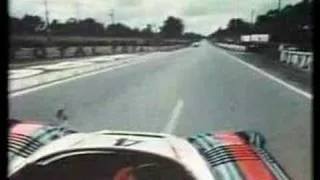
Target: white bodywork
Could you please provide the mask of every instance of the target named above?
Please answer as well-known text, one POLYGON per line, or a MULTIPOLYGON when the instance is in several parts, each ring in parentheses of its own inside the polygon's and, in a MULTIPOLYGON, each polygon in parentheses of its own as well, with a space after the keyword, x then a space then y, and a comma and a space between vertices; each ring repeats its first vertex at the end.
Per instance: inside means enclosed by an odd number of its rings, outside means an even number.
POLYGON ((206 180, 214 179, 206 162, 194 147, 190 143, 183 139, 172 135, 153 133, 136 132, 118 131, 97 131, 99 132, 87 133, 79 133, 71 134, 60 139, 56 140, 41 148, 22 163, 12 169, 12 174, 27 164, 35 161, 45 156, 61 151, 86 148, 104 148, 123 149, 127 149, 156 154, 165 157, 172 159, 181 164, 197 179, 206 180), (128 143, 135 141, 139 141, 141 142, 128 146, 116 146, 115 143, 122 138, 128 139, 128 143))

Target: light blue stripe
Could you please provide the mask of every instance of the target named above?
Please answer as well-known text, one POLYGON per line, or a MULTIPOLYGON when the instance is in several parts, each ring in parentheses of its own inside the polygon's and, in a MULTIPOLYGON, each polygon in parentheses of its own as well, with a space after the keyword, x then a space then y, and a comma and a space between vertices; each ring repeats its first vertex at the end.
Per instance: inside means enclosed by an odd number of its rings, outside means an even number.
MULTIPOLYGON (((224 163, 219 166, 225 166, 225 167, 229 173, 232 179, 235 180, 241 179, 241 176, 235 163, 233 162, 227 162, 229 163, 224 163)), ((212 143, 223 144, 221 140, 215 140, 214 142, 212 138, 207 138, 208 141, 212 143)), ((224 152, 226 151, 224 150, 223 150, 224 152)))
POLYGON ((268 167, 270 170, 275 176, 281 180, 290 180, 289 177, 288 178, 276 163, 270 163, 268 159, 272 158, 262 149, 261 148, 260 152, 257 153, 259 156, 268 167))
POLYGON ((202 134, 198 134, 197 136, 199 137, 196 139, 199 143, 200 145, 201 143, 201 145, 204 150, 205 151, 211 148, 210 147, 204 140, 203 141, 202 134))

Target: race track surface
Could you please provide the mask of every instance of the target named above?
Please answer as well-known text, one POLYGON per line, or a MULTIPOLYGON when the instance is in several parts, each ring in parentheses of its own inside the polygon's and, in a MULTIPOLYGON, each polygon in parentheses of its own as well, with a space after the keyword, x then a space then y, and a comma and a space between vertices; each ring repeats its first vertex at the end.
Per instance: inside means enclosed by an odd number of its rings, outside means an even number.
POLYGON ((267 147, 288 173, 295 179, 311 179, 311 107, 312 99, 296 92, 262 74, 257 72, 226 55, 226 51, 217 48, 202 40, 199 47, 190 47, 171 52, 153 53, 138 57, 134 59, 149 59, 141 63, 63 83, 19 96, 10 98, 10 117, 17 118, 34 118, 44 121, 49 121, 54 119, 57 110, 62 107, 68 117, 69 126, 80 131, 92 131, 105 129, 162 132, 174 134, 180 136, 188 136, 198 132, 203 132, 223 130, 255 130, 264 134, 267 139, 267 147))

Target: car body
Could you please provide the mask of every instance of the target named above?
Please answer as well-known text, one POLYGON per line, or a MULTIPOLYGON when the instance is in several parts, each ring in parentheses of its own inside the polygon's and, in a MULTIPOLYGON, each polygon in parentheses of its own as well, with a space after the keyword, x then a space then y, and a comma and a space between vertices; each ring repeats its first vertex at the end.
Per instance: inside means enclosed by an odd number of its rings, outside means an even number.
MULTIPOLYGON (((226 132, 200 133, 190 137, 182 138, 172 135, 157 133, 125 131, 117 131, 105 130, 88 133, 83 133, 56 126, 41 125, 37 124, 19 122, 11 125, 9 137, 9 175, 10 179, 43 179, 41 175, 37 176, 35 172, 45 172, 43 176, 47 178, 52 177, 57 174, 62 174, 61 170, 47 171, 51 164, 63 160, 74 157, 81 159, 83 155, 90 155, 95 158, 92 165, 84 165, 89 169, 95 165, 94 162, 102 161, 98 167, 105 166, 110 170, 115 166, 121 166, 118 161, 125 159, 129 159, 124 164, 134 164, 141 160, 137 157, 148 157, 140 164, 150 164, 150 159, 157 159, 151 162, 158 162, 163 165, 158 167, 172 167, 161 171, 156 171, 160 177, 163 174, 169 174, 168 169, 175 170, 185 175, 183 179, 195 179, 200 180, 223 179, 257 179, 261 180, 274 179, 290 179, 273 157, 265 150, 264 145, 265 141, 262 135, 256 132, 241 131, 235 132, 226 132), (110 160, 116 155, 120 157, 114 160, 110 160), (19 141, 22 142, 19 146, 14 145, 19 141), (116 153, 109 157, 107 153, 116 153), (101 159, 110 157, 104 161, 101 159)), ((86 175, 78 175, 86 170, 78 170, 71 176, 69 170, 64 177, 72 177, 72 179, 80 179, 86 175)), ((89 170, 90 175, 90 179, 102 179, 94 176, 100 173, 89 170)), ((71 169, 76 169, 85 161, 78 161, 78 163, 72 164, 71 169)), ((175 179, 176 176, 170 176, 170 179, 175 179)), ((68 169, 66 164, 64 169, 68 169)), ((117 180, 122 178, 112 178, 117 180)), ((148 172, 153 171, 149 169, 148 172)))
POLYGON ((199 42, 196 42, 192 44, 192 47, 199 47, 200 46, 199 42))

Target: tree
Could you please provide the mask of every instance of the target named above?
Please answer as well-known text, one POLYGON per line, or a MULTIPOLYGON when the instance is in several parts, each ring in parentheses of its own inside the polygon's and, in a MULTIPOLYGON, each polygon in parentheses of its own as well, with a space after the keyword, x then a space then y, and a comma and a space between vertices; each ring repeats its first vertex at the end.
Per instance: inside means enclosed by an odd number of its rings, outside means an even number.
POLYGON ((234 18, 236 19, 231 19, 228 24, 227 29, 233 32, 234 33, 240 35, 238 34, 243 34, 250 33, 252 28, 252 25, 249 23, 244 21, 243 19, 239 18, 234 18))
POLYGON ((60 28, 61 25, 56 18, 55 20, 54 18, 50 24, 51 33, 54 34, 59 34, 59 31, 61 27, 60 28))
POLYGON ((271 41, 294 43, 310 43, 312 36, 312 24, 310 20, 311 14, 312 3, 308 0, 304 0, 294 5, 288 5, 279 11, 276 9, 270 9, 267 13, 259 15, 256 19, 256 21, 253 25, 241 19, 234 18, 229 21, 226 29, 224 30, 220 29, 209 36, 212 37, 218 37, 222 39, 226 37, 229 38, 236 35, 238 36, 242 34, 253 33, 262 33, 271 34, 271 41))
POLYGON ((45 23, 42 21, 41 17, 37 16, 25 15, 21 20, 21 24, 22 32, 26 34, 34 34, 39 27, 43 27, 45 23))
POLYGON ((303 28, 311 25, 310 18, 312 4, 307 1, 302 1, 294 5, 288 5, 280 11, 275 10, 271 10, 267 12, 267 13, 263 15, 259 15, 255 24, 256 29, 260 32, 267 33, 273 35, 273 40, 277 41, 286 42, 306 42, 311 40, 310 31, 303 28))
POLYGON ((146 37, 152 37, 154 34, 152 30, 152 25, 151 24, 147 24, 145 28, 143 30, 142 28, 141 35, 141 36, 146 37))
POLYGON ((9 17, 10 29, 11 33, 15 33, 19 34, 21 33, 23 29, 22 28, 22 24, 20 19, 13 17, 9 17))
POLYGON ((196 41, 200 40, 204 37, 202 35, 195 33, 191 32, 187 32, 183 34, 183 36, 184 38, 189 40, 196 41))
POLYGON ((83 20, 78 22, 77 29, 79 35, 88 36, 99 36, 103 34, 104 30, 104 28, 102 24, 97 22, 92 18, 87 18, 83 20))
POLYGON ((129 27, 125 25, 120 23, 115 23, 117 24, 113 24, 109 25, 105 31, 105 35, 109 36, 120 37, 128 37, 132 35, 133 33, 133 32, 130 27, 129 27))
POLYGON ((124 24, 120 23, 112 24, 106 27, 102 24, 98 22, 93 18, 80 19, 72 18, 67 19, 65 22, 60 22, 56 19, 54 19, 50 22, 48 27, 45 24, 41 17, 26 14, 23 18, 9 17, 11 32, 14 34, 35 35, 44 35, 46 28, 50 28, 50 35, 77 36, 95 36, 118 37, 138 37, 149 38, 155 41, 161 39, 161 37, 168 38, 174 38, 197 39, 202 38, 202 36, 198 34, 190 32, 183 34, 184 26, 182 20, 178 18, 170 16, 164 22, 160 33, 155 32, 152 25, 148 24, 143 28, 141 30, 137 28, 132 29, 128 26, 124 24))
POLYGON ((140 37, 141 35, 141 33, 139 29, 138 28, 134 28, 132 31, 132 37, 140 37))
POLYGON ((181 37, 184 30, 184 25, 181 19, 170 16, 164 22, 163 26, 161 28, 160 33, 162 37, 167 38, 177 38, 181 37))

